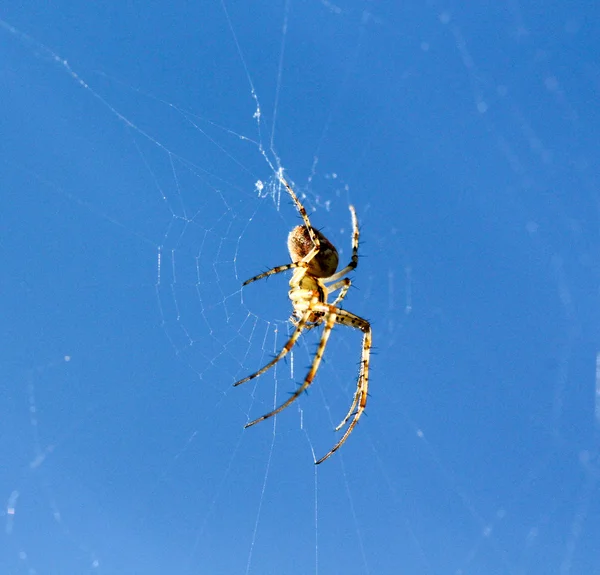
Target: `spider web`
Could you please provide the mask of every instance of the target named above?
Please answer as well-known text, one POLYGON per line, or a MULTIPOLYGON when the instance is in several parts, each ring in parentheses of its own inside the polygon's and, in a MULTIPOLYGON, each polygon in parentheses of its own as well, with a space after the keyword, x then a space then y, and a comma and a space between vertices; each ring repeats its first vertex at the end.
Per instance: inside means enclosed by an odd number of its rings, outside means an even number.
POLYGON ((150 10, 117 4, 80 8, 59 4, 36 12, 15 8, 0 21, 4 111, 2 244, 6 257, 1 492, 5 502, 0 571, 10 573, 399 573, 600 573, 595 542, 599 533, 598 444, 600 357, 597 344, 598 226, 596 108, 598 74, 590 9, 569 3, 543 16, 532 3, 479 7, 427 4, 401 8, 370 3, 287 3, 241 6, 219 1, 192 8, 161 3, 150 10), (361 259, 343 307, 373 322, 375 348, 368 412, 343 448, 320 467, 312 464, 338 440, 333 429, 346 412, 355 389, 362 334, 336 326, 311 392, 273 419, 244 431, 243 425, 283 402, 307 373, 321 330, 306 332, 290 356, 258 379, 234 389, 231 383, 263 366, 284 344, 290 333, 286 273, 240 288, 245 279, 288 260, 285 239, 298 217, 276 176, 284 168, 317 227, 337 246, 342 264, 350 258, 350 203, 355 204, 361 228, 361 259))

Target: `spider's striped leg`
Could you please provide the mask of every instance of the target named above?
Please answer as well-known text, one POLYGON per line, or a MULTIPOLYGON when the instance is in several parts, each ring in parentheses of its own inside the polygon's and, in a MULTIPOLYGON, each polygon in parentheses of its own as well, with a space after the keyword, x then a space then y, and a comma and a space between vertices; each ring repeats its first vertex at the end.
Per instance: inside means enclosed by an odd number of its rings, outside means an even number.
MULTIPOLYGON (((357 386, 352 403, 347 413, 335 430, 338 431, 345 425, 352 415, 361 395, 362 384, 365 372, 365 365, 368 370, 368 366, 369 352, 367 352, 367 361, 365 364, 365 346, 367 335, 369 338, 368 347, 370 351, 371 344, 370 325, 367 321, 356 317, 358 319, 365 323, 356 325, 356 319, 346 320, 346 318, 338 318, 338 323, 344 323, 352 327, 359 327, 365 334, 363 338, 363 356, 361 360, 357 386)), ((353 316, 355 315, 350 312, 345 312, 353 316)), ((367 372, 367 387, 368 385, 368 371, 367 372)))
POLYGON ((350 263, 344 268, 327 279, 327 281, 334 281, 338 280, 346 275, 356 268, 358 264, 359 231, 357 218, 354 206, 350 205, 349 207, 351 215, 353 231, 352 240, 352 254, 350 263))
MULTIPOLYGON (((352 415, 359 401, 361 394, 363 386, 364 374, 364 363, 362 360, 357 383, 357 388, 354 395, 352 403, 347 413, 341 422, 336 426, 335 431, 339 431, 345 425, 352 415)), ((364 346, 364 340, 363 342, 363 348, 364 346)))
POLYGON ((372 332, 369 322, 351 313, 344 310, 338 310, 338 314, 337 323, 361 329, 364 333, 362 349, 361 364, 360 371, 357 383, 357 387, 351 407, 346 416, 336 429, 336 431, 345 425, 351 416, 356 406, 358 406, 355 412, 352 420, 341 439, 338 442, 328 453, 315 463, 320 464, 336 452, 346 441, 361 417, 366 407, 368 394, 369 372, 370 350, 372 346, 372 332))
POLYGON ((296 327, 288 341, 275 358, 262 368, 256 372, 236 382, 233 386, 238 386, 263 374, 289 353, 290 350, 292 349, 301 333, 305 329, 309 316, 310 318, 311 311, 307 310, 299 321, 295 325, 296 327))
POLYGON ((325 350, 328 339, 336 322, 336 315, 338 312, 337 308, 326 304, 318 304, 314 298, 306 312, 310 314, 316 311, 325 313, 325 325, 317 351, 312 364, 306 377, 302 385, 291 395, 289 399, 274 410, 247 424, 245 427, 249 427, 254 425, 277 414, 283 410, 296 400, 311 384, 316 374, 325 350))
POLYGON ((349 289, 351 284, 351 280, 347 278, 339 281, 328 287, 327 288, 329 294, 341 288, 340 292, 336 298, 330 305, 336 306, 344 299, 349 289))
POLYGON ((362 370, 362 365, 361 367, 361 373, 359 373, 357 388, 354 395, 352 403, 346 415, 337 427, 336 425, 335 431, 339 431, 347 422, 350 418, 353 413, 355 408, 358 403, 361 392, 362 386, 362 377, 363 379, 362 370))
POLYGON ((245 281, 241 286, 245 286, 251 283, 269 276, 272 275, 294 269, 302 268, 306 269, 308 267, 308 263, 317 255, 319 248, 316 244, 308 254, 299 261, 275 267, 269 270, 251 278, 245 281))
POLYGON ((297 210, 301 216, 308 231, 311 240, 313 244, 317 249, 317 253, 319 250, 320 244, 319 240, 314 232, 307 213, 306 210, 301 202, 290 185, 286 180, 283 175, 282 170, 280 170, 279 177, 280 181, 286 188, 294 203, 297 210))
POLYGON ((251 283, 269 276, 296 268, 301 267, 305 267, 305 263, 303 261, 299 261, 299 262, 287 264, 285 265, 277 266, 269 270, 251 278, 245 281, 241 286, 245 286, 251 283))

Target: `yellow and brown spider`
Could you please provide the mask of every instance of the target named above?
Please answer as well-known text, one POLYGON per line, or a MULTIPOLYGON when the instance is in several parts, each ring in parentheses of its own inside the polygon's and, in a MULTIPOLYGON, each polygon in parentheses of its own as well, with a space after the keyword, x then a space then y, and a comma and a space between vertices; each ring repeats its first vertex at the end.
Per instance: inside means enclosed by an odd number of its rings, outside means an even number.
POLYGON ((290 283, 289 297, 293 307, 291 322, 295 325, 295 329, 288 341, 275 358, 258 371, 236 382, 236 386, 260 376, 288 354, 304 330, 325 324, 316 354, 303 384, 282 404, 274 410, 247 424, 246 428, 278 414, 298 398, 311 384, 317 372, 332 330, 337 323, 363 331, 362 353, 356 391, 350 408, 341 423, 336 428, 337 432, 353 417, 339 442, 315 464, 322 463, 343 445, 358 422, 365 409, 367 401, 370 351, 372 343, 372 330, 368 321, 337 306, 343 301, 351 284, 350 279, 344 277, 357 267, 358 260, 359 229, 354 207, 350 206, 352 225, 352 256, 349 264, 336 273, 339 261, 338 252, 332 243, 319 231, 312 227, 307 212, 291 187, 280 172, 279 179, 287 190, 304 222, 292 230, 288 237, 288 248, 292 263, 276 267, 244 282, 243 286, 263 278, 292 269, 294 270, 290 283), (328 303, 328 295, 338 290, 339 294, 332 303, 328 303))

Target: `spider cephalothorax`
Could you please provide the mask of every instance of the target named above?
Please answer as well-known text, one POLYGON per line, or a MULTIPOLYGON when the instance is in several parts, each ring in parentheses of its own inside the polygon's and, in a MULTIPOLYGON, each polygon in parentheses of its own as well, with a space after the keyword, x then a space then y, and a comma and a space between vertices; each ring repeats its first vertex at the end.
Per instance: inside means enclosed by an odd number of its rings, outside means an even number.
POLYGON ((311 385, 322 359, 328 339, 335 324, 341 324, 361 330, 364 334, 357 388, 350 408, 341 423, 336 427, 337 432, 352 418, 341 439, 328 453, 315 463, 319 464, 327 459, 344 444, 365 410, 367 400, 370 352, 372 344, 371 326, 368 321, 338 306, 346 296, 352 281, 345 276, 357 267, 359 234, 358 224, 354 207, 350 206, 352 222, 352 255, 350 263, 340 271, 336 272, 339 261, 338 252, 331 242, 319 231, 313 228, 304 207, 289 184, 280 173, 280 181, 286 188, 305 224, 293 228, 288 237, 288 248, 292 263, 276 267, 244 282, 244 286, 255 281, 290 269, 294 270, 290 283, 289 297, 293 307, 292 323, 296 327, 287 343, 274 359, 255 373, 235 383, 236 386, 255 378, 267 371, 290 351, 304 330, 324 324, 323 333, 311 366, 303 384, 292 394, 288 400, 274 410, 247 424, 246 428, 275 415, 290 405, 311 385), (339 289, 339 293, 333 303, 328 303, 328 295, 339 289))

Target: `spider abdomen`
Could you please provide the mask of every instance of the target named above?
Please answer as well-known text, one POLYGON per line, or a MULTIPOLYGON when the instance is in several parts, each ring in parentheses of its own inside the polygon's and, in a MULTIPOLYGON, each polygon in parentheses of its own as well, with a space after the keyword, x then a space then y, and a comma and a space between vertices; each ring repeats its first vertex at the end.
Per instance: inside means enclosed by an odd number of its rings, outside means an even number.
MULTIPOLYGON (((331 276, 336 272, 339 262, 339 258, 337 250, 333 244, 319 231, 312 227, 312 231, 319 241, 319 252, 308 262, 307 273, 319 278, 325 278, 331 276)), ((308 230, 305 226, 301 225, 295 227, 290 233, 288 237, 288 249, 292 262, 296 263, 306 257, 314 247, 308 230)))

